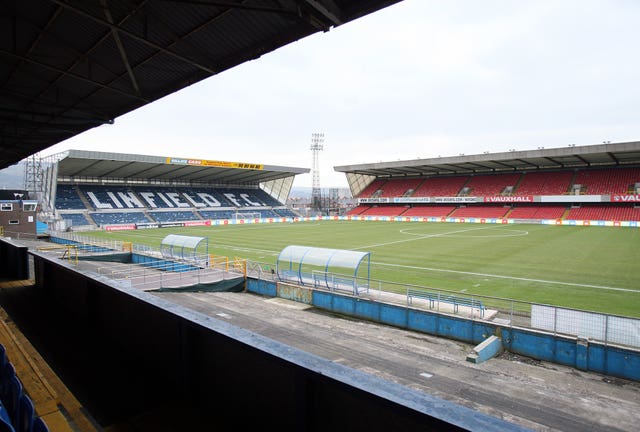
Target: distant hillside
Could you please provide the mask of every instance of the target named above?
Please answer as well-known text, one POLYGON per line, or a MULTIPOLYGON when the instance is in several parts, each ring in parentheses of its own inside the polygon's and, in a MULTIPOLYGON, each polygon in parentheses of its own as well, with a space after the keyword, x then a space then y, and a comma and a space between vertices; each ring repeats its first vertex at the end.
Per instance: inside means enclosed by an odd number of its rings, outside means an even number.
POLYGON ((305 198, 310 197, 312 192, 312 188, 308 187, 292 187, 291 191, 289 195, 290 198, 305 198))
POLYGON ((24 189, 24 163, 18 163, 2 170, 0 170, 0 189, 24 189))

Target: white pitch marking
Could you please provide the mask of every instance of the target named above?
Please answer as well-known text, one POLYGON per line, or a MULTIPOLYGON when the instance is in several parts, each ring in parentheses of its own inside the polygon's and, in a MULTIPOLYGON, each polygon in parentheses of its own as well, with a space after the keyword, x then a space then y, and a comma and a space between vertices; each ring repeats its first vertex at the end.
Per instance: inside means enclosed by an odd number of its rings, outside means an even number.
MULTIPOLYGON (((497 227, 483 227, 479 228, 472 228, 461 230, 452 231, 443 233, 429 234, 422 236, 415 235, 417 237, 408 239, 400 240, 378 244, 365 246, 354 248, 355 250, 385 246, 393 244, 403 243, 408 242, 430 238, 441 237, 449 235, 453 235, 461 233, 480 230, 494 229, 497 227)), ((409 235, 414 235, 413 233, 409 235)))
POLYGON ((554 284, 599 289, 616 291, 639 293, 640 294, 639 290, 621 288, 595 285, 546 280, 529 278, 508 276, 470 272, 454 270, 404 265, 379 262, 372 262, 371 264, 383 266, 406 268, 452 273, 465 274, 477 276, 483 276, 493 278, 516 280, 531 282, 554 284))
MULTIPOLYGON (((495 237, 499 238, 510 237, 516 237, 525 236, 529 234, 529 232, 525 230, 511 229, 503 228, 499 226, 497 227, 493 227, 475 228, 478 229, 499 229, 502 231, 498 234, 494 235, 457 235, 457 233, 446 233, 447 237, 462 238, 486 238, 495 237)), ((399 231, 400 233, 413 236, 418 236, 423 237, 427 234, 412 233, 409 229, 404 229, 399 231)))

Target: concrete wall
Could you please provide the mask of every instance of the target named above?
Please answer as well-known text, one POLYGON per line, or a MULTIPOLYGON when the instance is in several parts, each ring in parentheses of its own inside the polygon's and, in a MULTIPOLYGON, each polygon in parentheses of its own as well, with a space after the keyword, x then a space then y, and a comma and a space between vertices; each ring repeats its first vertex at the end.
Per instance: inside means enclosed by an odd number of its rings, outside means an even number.
POLYGON ((286 285, 261 281, 257 283, 250 281, 247 285, 247 290, 264 295, 278 295, 291 299, 311 297, 310 304, 326 310, 412 330, 475 344, 482 342, 491 335, 500 335, 503 347, 509 351, 537 359, 569 366, 580 369, 633 380, 640 381, 640 351, 628 348, 604 344, 582 339, 556 335, 550 333, 521 328, 504 328, 492 323, 422 310, 323 291, 315 291, 308 288, 292 288, 286 285))
POLYGON ((7 238, 0 238, 0 277, 10 279, 29 279, 29 274, 28 247, 22 245, 7 238))
MULTIPOLYGON (((243 430, 255 427, 258 420, 260 429, 295 430, 486 430, 503 431, 523 430, 517 426, 463 407, 329 361, 166 301, 151 294, 131 289, 99 276, 79 271, 68 264, 36 252, 30 252, 34 257, 36 279, 35 296, 43 306, 30 320, 43 322, 38 331, 65 378, 102 425, 162 406, 174 407, 187 406, 194 412, 183 419, 192 423, 186 430, 243 430)), ((263 281, 251 281, 252 292, 274 293, 275 284, 263 281)), ((301 299, 309 298, 309 292, 289 290, 288 296, 301 299)))

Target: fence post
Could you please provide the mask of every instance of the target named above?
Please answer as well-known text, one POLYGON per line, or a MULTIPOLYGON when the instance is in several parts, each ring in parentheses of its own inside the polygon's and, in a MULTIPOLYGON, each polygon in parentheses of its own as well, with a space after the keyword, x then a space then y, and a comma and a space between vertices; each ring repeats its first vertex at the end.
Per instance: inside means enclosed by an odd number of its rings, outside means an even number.
POLYGON ((510 306, 511 304, 510 311, 510 321, 509 319, 510 324, 510 328, 514 327, 513 326, 514 314, 514 300, 510 301, 510 306))
POLYGON ((604 341, 605 347, 604 352, 603 367, 604 373, 608 373, 608 356, 609 352, 608 341, 608 327, 609 315, 605 315, 605 330, 604 341))

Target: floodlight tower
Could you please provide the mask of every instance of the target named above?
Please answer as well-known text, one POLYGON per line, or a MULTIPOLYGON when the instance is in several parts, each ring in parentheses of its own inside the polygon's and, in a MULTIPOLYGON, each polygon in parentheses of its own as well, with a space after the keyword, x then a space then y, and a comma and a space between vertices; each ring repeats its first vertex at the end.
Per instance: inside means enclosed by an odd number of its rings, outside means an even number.
POLYGON ((312 150, 313 161, 312 162, 312 206, 313 210, 321 210, 321 191, 319 169, 319 151, 323 151, 324 133, 312 133, 312 136, 310 150, 312 150))
POLYGON ((37 153, 30 156, 26 161, 24 167, 24 188, 29 192, 32 199, 41 199, 40 195, 43 191, 43 176, 42 161, 37 153))

